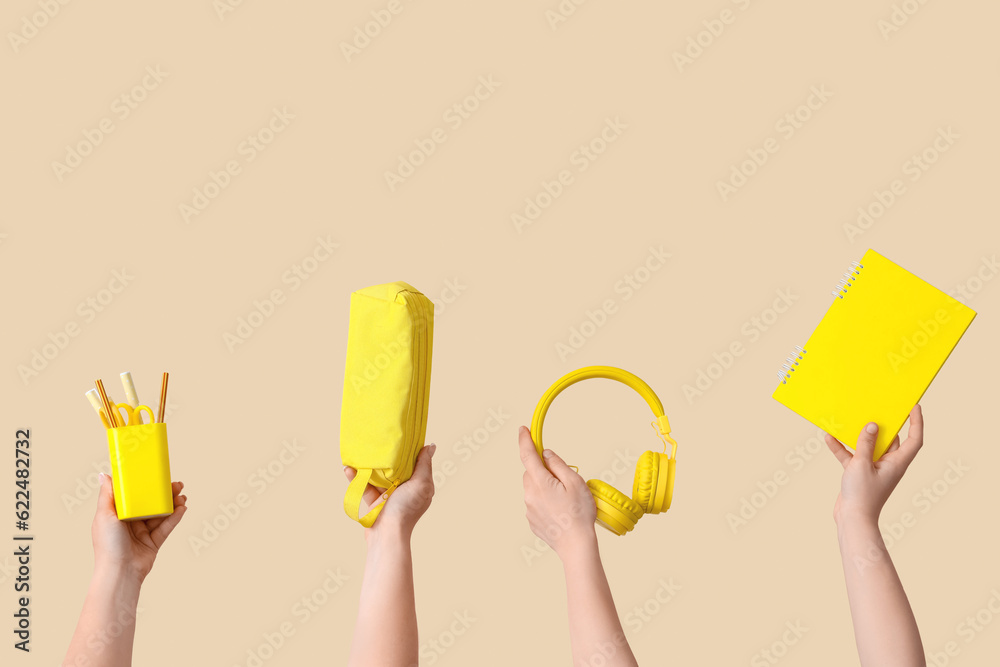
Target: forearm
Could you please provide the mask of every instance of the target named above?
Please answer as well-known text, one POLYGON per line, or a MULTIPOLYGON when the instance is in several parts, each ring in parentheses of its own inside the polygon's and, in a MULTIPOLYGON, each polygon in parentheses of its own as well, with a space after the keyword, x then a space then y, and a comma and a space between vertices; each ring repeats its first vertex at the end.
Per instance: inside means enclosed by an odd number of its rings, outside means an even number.
POLYGON ((838 521, 838 536, 857 645, 862 667, 913 667, 926 665, 917 625, 904 590, 875 521, 859 518, 844 518, 838 521))
POLYGON ((135 625, 141 581, 137 575, 118 568, 96 566, 77 626, 63 663, 64 667, 86 666, 91 667, 127 667, 131 665, 135 630, 135 625))
POLYGON ((602 664, 611 667, 635 666, 637 663, 625 637, 614 603, 612 595, 600 557, 596 535, 588 535, 583 544, 571 550, 568 557, 563 560, 566 581, 570 634, 574 665, 602 664), (604 660, 594 660, 598 656, 602 656, 604 660))
POLYGON ((382 534, 373 534, 369 541, 358 614, 349 663, 353 667, 372 665, 380 667, 409 667, 418 664, 418 639, 414 592, 410 534, 404 531, 388 531, 382 534))

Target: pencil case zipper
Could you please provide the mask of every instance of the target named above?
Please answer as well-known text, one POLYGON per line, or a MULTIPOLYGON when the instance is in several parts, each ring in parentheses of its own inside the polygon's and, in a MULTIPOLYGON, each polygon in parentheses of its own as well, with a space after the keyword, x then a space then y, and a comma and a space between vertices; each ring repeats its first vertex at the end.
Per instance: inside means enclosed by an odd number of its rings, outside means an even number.
POLYGON ((416 368, 411 376, 410 403, 408 407, 408 428, 400 462, 408 465, 407 469, 394 468, 395 475, 390 488, 391 491, 412 474, 414 463, 414 449, 425 437, 427 401, 429 397, 430 358, 428 353, 432 343, 433 327, 432 313, 427 312, 428 306, 426 298, 421 293, 402 290, 396 294, 402 298, 410 313, 416 329, 413 343, 416 368))

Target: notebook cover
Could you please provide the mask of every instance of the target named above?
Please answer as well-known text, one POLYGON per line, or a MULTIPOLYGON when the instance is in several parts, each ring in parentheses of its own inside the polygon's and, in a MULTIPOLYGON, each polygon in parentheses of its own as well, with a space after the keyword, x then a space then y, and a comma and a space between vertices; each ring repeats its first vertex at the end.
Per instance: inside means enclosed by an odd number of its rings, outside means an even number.
POLYGON ((772 397, 853 448, 863 427, 872 420, 880 426, 874 456, 876 460, 884 453, 976 315, 973 310, 875 252, 868 250, 803 348, 805 352, 794 355, 772 397))

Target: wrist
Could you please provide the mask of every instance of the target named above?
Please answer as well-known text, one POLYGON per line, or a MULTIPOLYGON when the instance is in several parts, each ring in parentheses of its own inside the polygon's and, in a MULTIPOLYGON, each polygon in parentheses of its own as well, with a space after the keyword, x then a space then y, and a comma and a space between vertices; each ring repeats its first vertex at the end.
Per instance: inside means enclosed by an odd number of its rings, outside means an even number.
POLYGON ((863 575, 866 571, 881 572, 884 565, 888 563, 891 568, 891 559, 883 537, 877 524, 877 518, 866 514, 860 515, 845 515, 838 522, 837 539, 845 570, 855 571, 859 575, 863 575))
POLYGON ((365 539, 369 550, 378 550, 390 547, 404 546, 409 548, 413 530, 413 526, 404 526, 397 523, 377 521, 373 527, 365 530, 365 539))
POLYGON ((555 551, 565 565, 572 564, 577 560, 583 559, 599 553, 595 524, 591 524, 571 534, 566 535, 555 551))
POLYGON ((834 514, 834 519, 837 526, 840 531, 850 528, 873 529, 878 530, 878 524, 879 512, 874 512, 857 508, 839 508, 834 514))
POLYGON ((111 600, 125 608, 136 608, 137 606, 144 575, 128 565, 119 563, 96 563, 90 586, 91 593, 111 600))
POLYGON ((121 585, 140 587, 145 578, 146 574, 138 570, 128 563, 105 560, 99 560, 95 562, 93 573, 93 579, 102 581, 109 584, 113 583, 121 585))

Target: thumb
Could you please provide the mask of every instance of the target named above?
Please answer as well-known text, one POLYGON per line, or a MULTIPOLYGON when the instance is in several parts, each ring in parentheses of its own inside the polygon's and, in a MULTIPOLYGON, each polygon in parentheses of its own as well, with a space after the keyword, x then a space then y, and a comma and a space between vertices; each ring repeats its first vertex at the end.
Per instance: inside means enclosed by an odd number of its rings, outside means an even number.
POLYGON ((101 486, 100 486, 97 512, 105 514, 113 514, 117 518, 116 508, 114 500, 112 479, 110 475, 102 472, 99 476, 101 486))
POLYGON ((419 480, 432 480, 432 465, 431 460, 436 450, 436 444, 432 444, 422 448, 417 457, 412 478, 419 480))
POLYGON ((874 422, 870 422, 862 429, 857 442, 856 451, 856 455, 862 457, 861 460, 867 461, 870 466, 873 462, 875 446, 879 430, 878 425, 874 422))
POLYGON ((414 471, 411 477, 404 485, 413 485, 408 487, 413 495, 429 502, 430 498, 434 496, 434 485, 431 460, 436 450, 436 444, 431 444, 421 449, 414 467, 414 471))
POLYGON ((543 452, 545 463, 551 473, 565 486, 569 485, 574 477, 580 476, 568 466, 563 459, 550 449, 545 449, 543 452))

